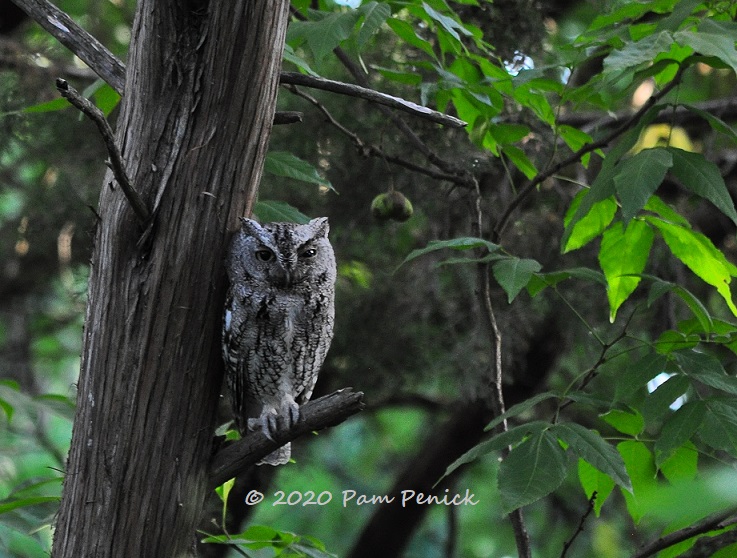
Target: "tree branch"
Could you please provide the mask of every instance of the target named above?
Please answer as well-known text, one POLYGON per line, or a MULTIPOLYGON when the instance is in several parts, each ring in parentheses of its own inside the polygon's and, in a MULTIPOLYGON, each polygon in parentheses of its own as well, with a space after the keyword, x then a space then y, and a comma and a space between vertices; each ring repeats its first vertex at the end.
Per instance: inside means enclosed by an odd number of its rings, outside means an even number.
POLYGON ((151 215, 149 209, 133 186, 125 170, 121 154, 116 144, 112 130, 102 112, 87 99, 81 95, 63 79, 59 78, 56 81, 56 86, 62 96, 94 122, 103 138, 109 156, 111 169, 124 194, 142 223, 146 223, 151 215))
POLYGON ((126 66, 100 42, 81 27, 65 13, 47 0, 13 0, 14 3, 22 9, 34 20, 50 34, 87 64, 95 73, 121 95, 124 93, 126 66))
POLYGON ((434 171, 428 168, 416 164, 397 156, 387 154, 379 147, 373 144, 367 143, 354 132, 350 130, 338 121, 322 103, 312 96, 302 91, 295 86, 289 85, 287 87, 289 91, 313 104, 326 118, 329 123, 350 139, 362 156, 366 157, 375 156, 417 173, 423 174, 437 180, 446 180, 452 182, 459 182, 459 176, 434 171))
POLYGON ((586 521, 594 509, 595 503, 597 496, 597 492, 594 491, 588 503, 587 511, 582 515, 577 528, 573 535, 565 542, 561 553, 560 558, 564 558, 579 535, 583 532, 586 521))
POLYGON ((235 476, 241 471, 255 464, 262 458, 283 445, 307 433, 339 424, 351 416, 361 411, 364 407, 362 392, 353 392, 351 388, 346 388, 307 403, 300 408, 300 420, 290 429, 277 432, 272 442, 261 431, 251 432, 239 441, 216 453, 212 460, 210 470, 210 486, 215 487, 235 476))
POLYGON ((280 78, 281 84, 299 85, 363 99, 403 111, 449 127, 463 127, 468 124, 459 119, 416 104, 409 101, 357 85, 302 74, 294 72, 282 72, 280 78))
POLYGON ((724 528, 737 522, 736 509, 731 509, 723 513, 712 516, 682 529, 673 532, 661 537, 654 541, 641 547, 631 558, 645 558, 652 556, 665 549, 698 535, 724 528))

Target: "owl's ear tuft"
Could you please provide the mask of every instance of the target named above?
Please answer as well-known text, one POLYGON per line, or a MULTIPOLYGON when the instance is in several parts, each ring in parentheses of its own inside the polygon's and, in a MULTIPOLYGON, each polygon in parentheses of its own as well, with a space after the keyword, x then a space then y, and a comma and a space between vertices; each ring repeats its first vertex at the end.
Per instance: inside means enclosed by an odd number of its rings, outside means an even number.
POLYGON ((261 225, 256 221, 252 219, 242 217, 240 218, 241 222, 243 231, 247 234, 255 237, 260 236, 263 232, 261 225))
POLYGON ((307 224, 313 232, 313 237, 327 237, 329 230, 329 223, 327 217, 322 217, 313 219, 307 224))

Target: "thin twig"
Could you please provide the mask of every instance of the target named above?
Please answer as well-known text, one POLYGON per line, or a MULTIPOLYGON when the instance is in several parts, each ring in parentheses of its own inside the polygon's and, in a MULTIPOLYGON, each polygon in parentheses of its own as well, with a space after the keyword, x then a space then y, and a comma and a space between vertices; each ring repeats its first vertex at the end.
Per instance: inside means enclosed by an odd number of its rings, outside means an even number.
POLYGON ((652 556, 665 549, 698 535, 724 528, 737 522, 736 510, 734 508, 725 512, 710 517, 700 522, 668 534, 661 537, 656 540, 641 547, 636 553, 632 555, 632 558, 645 558, 652 556))
MULTIPOLYGON (((502 416, 506 412, 503 391, 502 336, 495 315, 491 299, 491 288, 489 263, 485 262, 478 265, 478 271, 480 287, 481 306, 486 320, 491 328, 494 348, 494 363, 491 376, 491 409, 496 417, 502 416)), ((526 527, 522 511, 520 507, 508 515, 513 528, 519 558, 531 558, 531 546, 529 534, 526 527)), ((478 181, 474 180, 476 195, 476 234, 480 236, 483 230, 483 223, 482 196, 478 181)), ((497 433, 507 432, 507 421, 503 420, 496 428, 497 433)), ((502 452, 502 456, 507 457, 510 448, 505 448, 502 452)))
POLYGON ((638 111, 611 132, 599 140, 586 144, 567 158, 549 167, 544 171, 539 173, 525 186, 521 189, 517 195, 510 203, 500 218, 495 228, 492 241, 498 242, 513 212, 530 193, 540 184, 557 173, 564 168, 579 161, 583 156, 605 146, 637 124, 644 115, 648 111, 661 99, 679 84, 685 67, 681 66, 671 82, 666 85, 662 90, 648 99, 638 111))
POLYGON ((282 72, 280 76, 280 83, 288 85, 299 85, 363 99, 397 109, 448 127, 464 127, 468 124, 459 119, 397 97, 392 96, 378 91, 357 85, 293 72, 282 72))
POLYGON ((597 497, 597 492, 594 491, 588 503, 588 507, 586 511, 582 516, 579 522, 577 529, 568 541, 565 542, 563 548, 560 558, 564 558, 571 547, 577 538, 584 530, 585 522, 594 509, 594 505, 597 497))
POLYGON ((62 96, 94 122, 102 136, 109 157, 111 169, 124 194, 130 203, 134 211, 142 223, 146 223, 149 219, 151 214, 148 208, 132 185, 124 167, 122 157, 115 141, 112 129, 101 111, 88 100, 81 95, 63 79, 59 78, 56 81, 56 86, 62 96))
MULTIPOLYGON (((376 105, 377 109, 392 122, 403 135, 409 140, 410 144, 432 164, 447 174, 455 176, 454 182, 468 187, 473 185, 470 174, 465 168, 442 158, 425 144, 400 115, 384 106, 376 105)), ((368 84, 368 80, 362 70, 339 46, 332 51, 357 82, 365 88, 368 84)))
POLYGON ((416 172, 423 174, 437 180, 444 180, 455 182, 459 180, 458 176, 439 172, 433 170, 416 164, 397 156, 387 154, 379 146, 365 142, 362 138, 339 122, 322 103, 312 96, 306 93, 295 86, 287 86, 288 90, 311 103, 323 113, 329 123, 350 139, 356 147, 360 154, 365 157, 374 156, 416 172))

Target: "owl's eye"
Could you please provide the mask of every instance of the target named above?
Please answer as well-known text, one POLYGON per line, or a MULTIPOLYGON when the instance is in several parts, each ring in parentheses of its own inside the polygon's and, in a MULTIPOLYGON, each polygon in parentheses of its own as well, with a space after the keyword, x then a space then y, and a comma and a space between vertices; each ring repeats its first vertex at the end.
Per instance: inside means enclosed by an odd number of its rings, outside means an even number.
POLYGON ((256 250, 255 254, 257 258, 258 259, 262 261, 267 262, 273 259, 274 255, 272 251, 266 249, 256 250))
POLYGON ((317 253, 317 250, 313 248, 306 250, 299 255, 303 258, 310 258, 314 257, 317 253))

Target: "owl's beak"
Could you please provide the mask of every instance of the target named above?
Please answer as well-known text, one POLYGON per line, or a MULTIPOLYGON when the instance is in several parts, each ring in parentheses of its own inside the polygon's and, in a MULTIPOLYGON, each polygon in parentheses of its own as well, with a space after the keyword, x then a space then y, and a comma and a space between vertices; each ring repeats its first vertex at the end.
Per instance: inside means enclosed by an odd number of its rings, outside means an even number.
POLYGON ((280 266, 278 276, 275 278, 279 287, 285 288, 291 286, 295 276, 295 271, 290 264, 290 262, 285 262, 280 266))

